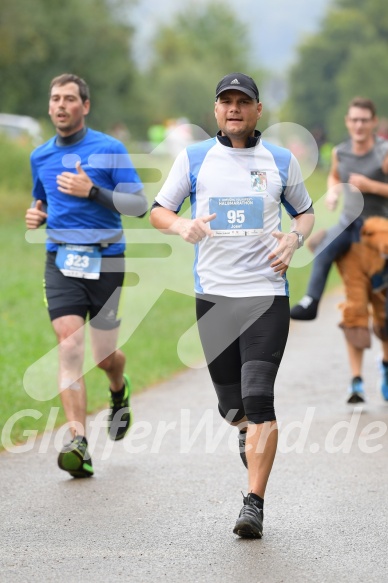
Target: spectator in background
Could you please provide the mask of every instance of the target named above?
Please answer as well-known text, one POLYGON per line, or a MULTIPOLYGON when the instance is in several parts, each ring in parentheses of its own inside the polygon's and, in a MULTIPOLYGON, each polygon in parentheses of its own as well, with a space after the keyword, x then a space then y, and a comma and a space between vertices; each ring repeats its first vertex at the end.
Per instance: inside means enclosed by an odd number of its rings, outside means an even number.
MULTIPOLYGON (((335 147, 332 153, 332 161, 328 179, 328 192, 325 200, 330 211, 336 209, 342 191, 344 195, 344 206, 338 224, 327 231, 315 249, 315 257, 306 295, 291 310, 291 318, 295 320, 312 320, 316 318, 319 304, 333 262, 348 251, 352 242, 358 241, 363 220, 371 216, 383 216, 388 218, 388 142, 382 138, 375 135, 378 122, 374 103, 367 98, 357 97, 350 102, 344 122, 349 133, 349 139, 335 147), (358 218, 349 223, 349 217, 354 216, 355 198, 360 191, 363 198, 363 207, 358 218)), ((348 390, 348 403, 355 403, 364 401, 365 396, 361 370, 362 364, 363 350, 355 348, 351 343, 347 342, 352 377, 348 390)), ((388 343, 382 342, 383 354, 381 388, 384 398, 388 399, 388 343)))

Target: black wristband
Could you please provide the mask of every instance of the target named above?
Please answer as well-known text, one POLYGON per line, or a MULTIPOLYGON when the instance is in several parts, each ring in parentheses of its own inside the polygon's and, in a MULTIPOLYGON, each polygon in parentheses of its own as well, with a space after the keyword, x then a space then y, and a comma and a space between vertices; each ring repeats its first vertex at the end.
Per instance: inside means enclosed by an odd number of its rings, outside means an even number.
POLYGON ((88 199, 93 200, 98 196, 99 192, 99 188, 94 185, 93 185, 90 190, 88 195, 88 199))

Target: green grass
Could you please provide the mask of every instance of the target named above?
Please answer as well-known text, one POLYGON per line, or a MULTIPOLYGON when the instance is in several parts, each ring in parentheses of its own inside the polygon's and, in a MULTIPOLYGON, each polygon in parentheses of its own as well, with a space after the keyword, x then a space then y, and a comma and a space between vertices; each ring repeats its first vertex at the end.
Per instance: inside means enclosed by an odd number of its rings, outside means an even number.
MULTIPOLYGON (((61 407, 58 396, 52 397, 56 392, 56 373, 55 339, 43 300, 43 276, 45 252, 43 245, 26 243, 25 237, 24 214, 31 201, 29 159, 30 146, 0 141, 0 152, 6 161, 0 183, 0 202, 3 210, 0 219, 0 251, 1 279, 0 286, 2 305, 0 320, 2 347, 0 354, 0 378, 2 393, 2 405, 0 415, 0 432, 12 416, 25 412, 12 428, 11 438, 15 443, 24 441, 27 436, 22 434, 27 430, 43 431, 52 407, 61 407), (31 382, 25 382, 24 374, 31 375, 37 386, 31 390, 31 382), (37 420, 30 416, 32 409, 41 417, 37 420)), ((177 282, 172 269, 167 282, 163 272, 158 276, 158 261, 164 273, 166 268, 164 259, 170 255, 170 248, 165 237, 151 228, 148 217, 143 219, 124 218, 124 225, 134 242, 129 244, 127 254, 130 272, 126 276, 126 289, 130 297, 124 294, 121 309, 122 324, 121 347, 127 358, 127 369, 135 391, 139 391, 170 376, 185 367, 177 353, 177 346, 180 336, 195 323, 193 296, 168 289, 182 289, 190 295, 192 286, 191 265, 191 249, 183 244, 185 254, 189 253, 184 279, 186 283, 183 288, 178 265, 176 271, 177 282), (144 314, 134 332, 129 327, 129 323, 140 314, 144 314), (139 280, 137 270, 149 285, 136 285, 139 280), (151 242, 146 245, 135 242, 141 236, 151 242), (153 296, 158 291, 156 304, 153 296)), ((107 380, 102 372, 92 366, 87 356, 88 413, 104 408, 108 401, 107 380)), ((144 168, 140 176, 146 183, 150 202, 156 193, 160 171, 144 168)), ((192 347, 192 361, 203 359, 198 341, 192 347)), ((165 174, 171 162, 160 158, 157 162, 165 174)), ((61 408, 56 425, 65 421, 61 408)), ((3 434, 0 444, 5 445, 6 438, 3 434)))
MULTIPOLYGON (((0 231, 0 261, 2 268, 1 288, 2 308, 0 318, 2 334, 2 349, 0 355, 2 398, 0 429, 12 415, 22 410, 35 409, 43 415, 37 420, 25 416, 18 421, 12 431, 12 440, 23 441, 23 431, 27 429, 43 431, 51 407, 60 406, 58 397, 46 399, 56 391, 56 355, 46 356, 55 346, 55 340, 44 304, 42 283, 44 263, 44 246, 28 244, 24 239, 25 229, 21 219, 2 223, 0 231), (30 366, 40 367, 39 374, 34 376, 37 386, 33 391, 23 385, 24 374, 30 366)), ((122 348, 127 358, 127 369, 136 392, 166 378, 185 367, 177 355, 177 343, 182 334, 195 323, 193 297, 164 289, 154 306, 146 291, 130 284, 138 280, 129 273, 127 277, 128 291, 134 291, 134 298, 129 298, 121 312, 124 341, 122 348), (138 315, 140 310, 146 315, 132 334, 127 325, 131 320, 131 313, 138 315)), ((108 396, 106 375, 92 368, 85 377, 88 387, 88 412, 96 411, 106 405, 108 396)), ((153 288, 158 288, 158 275, 153 266, 155 259, 149 259, 149 249, 144 260, 138 258, 142 250, 140 246, 133 246, 130 253, 143 263, 142 274, 154 283, 153 288)), ((151 247, 152 255, 164 255, 162 246, 155 244, 151 247)), ((201 360, 200 348, 198 344, 194 349, 193 360, 201 360)), ((61 411, 57 423, 65 422, 61 411)), ((148 229, 148 220, 144 219, 141 224, 148 229)))
MULTIPOLYGON (((1 310, 0 321, 2 344, 0 354, 0 375, 2 395, 2 404, 0 416, 0 431, 13 415, 23 412, 12 428, 11 437, 15 443, 26 441, 26 430, 43 431, 52 407, 60 407, 60 399, 56 396, 56 369, 55 340, 43 300, 42 284, 45 254, 43 245, 27 243, 25 239, 24 214, 30 203, 29 145, 4 144, 0 140, 0 154, 6 162, 0 182, 0 201, 2 212, 0 219, 1 310), (31 417, 32 411, 38 411, 39 419, 31 417)), ((196 332, 185 336, 185 348, 182 354, 179 339, 191 327, 195 327, 194 302, 192 295, 192 248, 176 237, 165 237, 150 227, 148 219, 124 219, 124 226, 128 231, 130 241, 127 252, 126 286, 121 305, 122 323, 119 342, 127 358, 127 370, 136 392, 165 379, 184 368, 187 362, 197 362, 202 359, 202 353, 196 332), (183 363, 180 356, 184 353, 183 363)), ((86 362, 86 381, 88 389, 88 413, 94 412, 106 406, 108 397, 106 376, 92 365, 88 355, 86 362)), ((291 267, 288 272, 292 304, 303 295, 310 270, 308 251, 304 250, 306 265, 291 267)), ((324 193, 326 177, 323 172, 317 170, 307 183, 310 192, 315 199, 324 193)), ((150 202, 159 188, 156 171, 144 169, 142 178, 148 180, 147 191, 150 202)), ((322 210, 317 217, 319 226, 332 225, 335 219, 329 212, 322 210)), ((170 162, 162 159, 159 163, 165 176, 170 162)), ((66 420, 60 408, 57 426, 66 420)), ((331 276, 331 286, 339 282, 337 276, 331 276)), ((0 446, 7 441, 3 435, 0 446)))

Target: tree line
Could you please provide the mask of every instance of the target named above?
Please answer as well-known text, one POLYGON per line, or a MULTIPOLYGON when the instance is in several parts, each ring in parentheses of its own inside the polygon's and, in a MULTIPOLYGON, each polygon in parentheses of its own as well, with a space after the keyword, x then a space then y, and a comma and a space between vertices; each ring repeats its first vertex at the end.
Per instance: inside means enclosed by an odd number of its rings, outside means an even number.
MULTIPOLYGON (((247 27, 224 1, 210 0, 206 3, 187 3, 169 24, 160 25, 152 42, 150 61, 145 70, 140 70, 133 57, 134 27, 131 17, 137 0, 70 0, 56 4, 50 0, 2 0, 0 10, 0 111, 29 115, 42 119, 46 118, 49 81, 61 72, 73 72, 86 79, 91 88, 92 104, 89 122, 94 128, 108 131, 118 125, 127 127, 134 139, 145 140, 150 125, 163 123, 166 119, 184 117, 211 134, 216 130, 212 108, 215 81, 230 71, 241 70, 255 77, 260 87, 268 80, 270 73, 251 63, 247 27)), ((295 64, 288 72, 288 97, 282 107, 281 119, 298 123, 310 130, 320 132, 333 142, 340 141, 344 135, 343 117, 350 99, 356 95, 368 96, 375 101, 379 115, 388 118, 388 102, 385 82, 388 70, 388 14, 384 0, 333 0, 318 32, 307 39, 299 48, 295 64)), ((264 110, 268 116, 271 104, 266 102, 264 110)))
MULTIPOLYGON (((148 126, 172 118, 185 117, 211 134, 214 130, 212 107, 215 81, 232 70, 247 70, 249 46, 240 40, 248 37, 247 30, 231 9, 216 0, 200 5, 190 4, 167 25, 160 26, 153 41, 153 56, 146 70, 140 71, 133 57, 134 26, 130 20, 136 0, 69 0, 59 3, 48 0, 2 0, 0 10, 0 111, 28 115, 41 119, 46 117, 49 82, 53 77, 64 72, 72 72, 84 78, 90 86, 92 104, 89 122, 93 127, 106 131, 118 125, 128 127, 134 139, 145 139, 148 126)), ((262 76, 262 72, 250 69, 250 74, 262 76)))
POLYGON ((283 118, 289 119, 311 130, 321 129, 331 141, 340 142, 346 134, 343 121, 349 101, 356 96, 368 97, 374 101, 380 118, 388 118, 388 96, 386 80, 388 76, 388 13, 385 0, 335 0, 322 22, 319 32, 308 39, 300 46, 296 62, 289 72, 289 97, 283 109, 283 118))

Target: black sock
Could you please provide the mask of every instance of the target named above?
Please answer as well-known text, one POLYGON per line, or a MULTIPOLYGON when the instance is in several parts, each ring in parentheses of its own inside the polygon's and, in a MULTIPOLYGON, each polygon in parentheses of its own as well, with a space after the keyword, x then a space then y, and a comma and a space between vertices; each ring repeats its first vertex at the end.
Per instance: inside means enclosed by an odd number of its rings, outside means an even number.
POLYGON ((362 382, 362 377, 360 376, 356 376, 351 380, 356 381, 362 382))
POLYGON ((252 497, 258 504, 256 505, 260 507, 259 508, 263 509, 264 505, 264 499, 257 495, 251 492, 250 495, 251 499, 252 497))
POLYGON ((118 402, 123 400, 125 393, 125 385, 123 385, 122 389, 121 389, 118 391, 112 391, 112 389, 110 389, 111 394, 114 401, 118 402))
POLYGON ((382 363, 385 368, 388 368, 388 362, 383 360, 382 363))

